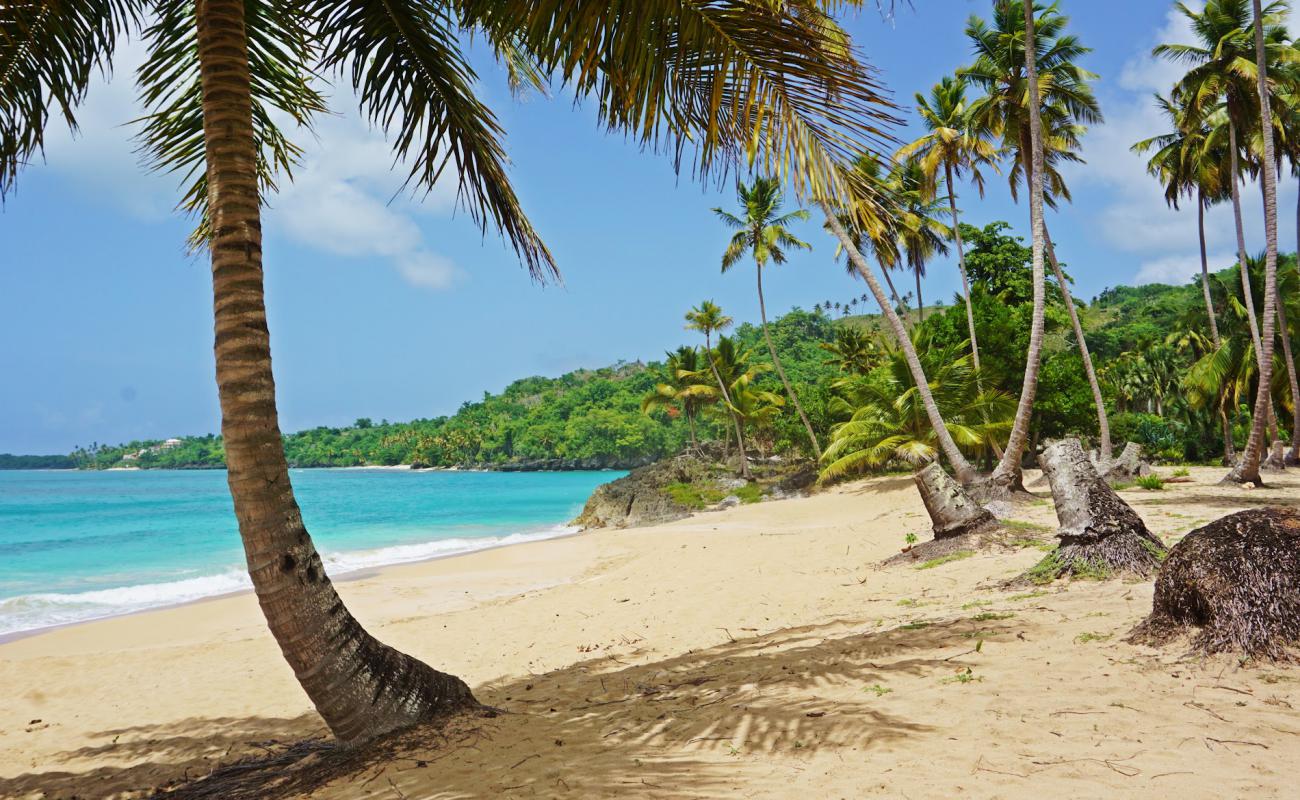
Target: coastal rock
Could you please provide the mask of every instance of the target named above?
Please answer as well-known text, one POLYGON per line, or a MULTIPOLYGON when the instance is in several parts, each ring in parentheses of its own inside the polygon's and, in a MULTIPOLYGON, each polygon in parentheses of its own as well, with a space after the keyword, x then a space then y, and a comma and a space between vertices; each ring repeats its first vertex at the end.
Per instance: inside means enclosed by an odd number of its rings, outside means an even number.
POLYGON ((632 470, 628 475, 597 487, 587 502, 582 513, 572 523, 583 528, 624 528, 655 524, 685 518, 694 510, 680 502, 667 492, 667 487, 673 484, 690 484, 705 478, 709 471, 709 464, 699 458, 689 454, 681 455, 632 470))

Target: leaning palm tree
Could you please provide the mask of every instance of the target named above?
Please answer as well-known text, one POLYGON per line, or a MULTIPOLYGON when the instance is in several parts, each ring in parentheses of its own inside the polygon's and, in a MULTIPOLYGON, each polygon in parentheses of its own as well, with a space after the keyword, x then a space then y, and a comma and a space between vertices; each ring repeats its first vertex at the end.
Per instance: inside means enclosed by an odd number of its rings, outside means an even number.
POLYGON ((723 313, 720 307, 711 301, 706 300, 686 313, 686 329, 700 332, 705 338, 705 356, 709 363, 709 369, 716 384, 723 403, 732 420, 738 444, 741 475, 747 480, 751 477, 745 448, 741 421, 735 410, 735 405, 729 391, 727 382, 720 373, 712 343, 712 334, 729 328, 733 323, 733 319, 723 313))
POLYGON ((806 430, 815 458, 820 458, 821 449, 813 428, 786 374, 770 334, 766 313, 762 279, 763 269, 769 262, 774 265, 786 263, 786 249, 811 249, 810 245, 794 236, 788 229, 789 223, 808 219, 808 212, 801 209, 782 215, 783 194, 779 180, 758 175, 750 186, 738 181, 736 189, 741 208, 739 216, 718 207, 713 209, 714 213, 735 232, 720 262, 724 274, 747 255, 752 258, 756 269, 756 279, 761 321, 764 338, 777 373, 806 430))
POLYGON ((142 128, 145 150, 157 164, 187 176, 182 203, 200 218, 198 243, 207 247, 212 265, 216 369, 230 489, 252 580, 269 627, 314 705, 339 740, 357 742, 476 703, 465 683, 375 640, 348 611, 325 573, 293 493, 278 422, 264 295, 261 204, 299 152, 276 122, 285 118, 307 125, 325 104, 308 79, 317 74, 340 76, 355 91, 364 113, 393 140, 396 154, 410 165, 410 187, 428 192, 444 176, 457 181, 460 201, 480 226, 499 229, 535 278, 555 274, 554 259, 522 210, 508 177, 500 123, 480 98, 466 52, 470 38, 483 41, 522 76, 550 76, 599 108, 600 124, 685 159, 689 151, 699 174, 717 174, 749 155, 809 195, 846 200, 851 194, 836 166, 851 153, 878 146, 889 105, 845 36, 811 0, 759 4, 653 0, 630 6, 579 0, 460 0, 454 4, 333 0, 275 4, 228 0, 120 0, 58 5, 38 0, 0 8, 0 197, 10 189, 21 166, 39 155, 52 116, 72 125, 95 70, 111 68, 116 41, 150 20, 143 37, 149 54, 138 76, 149 114, 142 128), (837 98, 834 114, 827 113, 827 97, 837 98))
POLYGON ((939 172, 943 172, 952 224, 951 230, 957 253, 958 267, 962 282, 974 367, 979 369, 979 349, 958 213, 956 179, 968 174, 982 198, 984 193, 984 183, 980 166, 994 164, 998 154, 996 146, 983 128, 971 117, 966 99, 966 80, 960 77, 946 76, 931 89, 930 99, 916 93, 917 111, 928 133, 900 149, 895 158, 901 160, 915 158, 930 184, 932 195, 937 194, 935 186, 939 172))

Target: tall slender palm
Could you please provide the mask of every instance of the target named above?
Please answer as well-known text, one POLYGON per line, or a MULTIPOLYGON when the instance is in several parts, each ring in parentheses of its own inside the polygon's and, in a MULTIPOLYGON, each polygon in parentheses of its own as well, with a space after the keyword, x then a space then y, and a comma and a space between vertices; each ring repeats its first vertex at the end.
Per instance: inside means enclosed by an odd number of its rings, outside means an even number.
MULTIPOLYGON (((1178 210, 1180 198, 1186 196, 1195 198, 1201 271, 1201 284, 1212 347, 1216 352, 1222 345, 1217 315, 1212 296, 1205 233, 1205 211, 1213 204, 1227 199, 1229 182, 1233 179, 1228 171, 1228 154, 1212 136, 1212 129, 1206 120, 1188 113, 1183 96, 1176 92, 1167 97, 1156 95, 1156 103, 1173 128, 1170 132, 1136 142, 1131 149, 1138 154, 1151 153, 1147 171, 1164 184, 1166 203, 1178 210)), ((1220 417, 1225 458, 1229 458, 1234 450, 1232 426, 1227 410, 1221 403, 1216 407, 1220 417)))
POLYGON ((729 328, 733 323, 733 319, 723 313, 720 307, 711 301, 706 300, 686 313, 686 329, 700 332, 705 338, 705 355, 709 363, 709 367, 734 426, 738 444, 741 475, 748 480, 751 476, 744 442, 741 421, 725 380, 719 370, 712 344, 712 334, 729 328))
POLYGON ((721 267, 724 274, 747 255, 752 258, 756 269, 756 281, 763 335, 776 371, 805 428, 815 458, 820 459, 821 449, 813 428, 786 374, 771 337, 766 314, 762 277, 764 268, 769 262, 774 265, 786 263, 786 249, 811 249, 810 245, 794 236, 788 229, 789 223, 808 219, 808 212, 802 209, 782 214, 783 194, 779 180, 759 175, 749 186, 739 181, 736 188, 742 211, 737 215, 720 208, 713 209, 715 214, 735 232, 721 259, 721 267))
POLYGON ((895 163, 889 174, 890 190, 896 213, 896 233, 906 266, 914 275, 917 295, 918 323, 924 323, 924 305, 922 291, 922 282, 927 264, 934 256, 948 253, 946 241, 952 234, 950 229, 939 220, 942 198, 935 197, 928 189, 928 180, 922 168, 913 160, 895 163))
MULTIPOLYGON (((1229 184, 1233 205, 1239 260, 1243 281, 1248 281, 1247 258, 1239 188, 1241 151, 1253 130, 1261 129, 1262 163, 1275 164, 1272 142, 1273 125, 1260 125, 1260 120, 1273 118, 1267 82, 1268 67, 1290 59, 1290 48, 1283 22, 1284 3, 1278 2, 1262 7, 1254 0, 1208 0, 1203 10, 1197 11, 1180 2, 1176 7, 1190 23, 1196 44, 1161 44, 1152 53, 1189 66, 1189 72, 1177 83, 1189 117, 1209 118, 1220 107, 1229 161, 1229 184)), ((1265 426, 1272 420, 1272 404, 1267 391, 1262 392, 1241 464, 1228 477, 1238 482, 1257 480, 1265 426)), ((1273 344, 1260 329, 1248 283, 1243 283, 1243 291, 1261 377, 1271 374, 1272 364, 1266 353, 1271 353, 1273 344)), ((1271 213, 1274 257, 1276 252, 1276 197, 1272 196, 1273 210, 1269 212, 1269 183, 1276 183, 1271 169, 1265 169, 1266 238, 1271 213)), ((1263 328, 1274 331, 1275 299, 1266 295, 1263 328)), ((1265 275, 1269 296, 1273 293, 1276 275, 1265 275)))
POLYGON ((979 348, 958 213, 956 180, 968 174, 982 198, 984 193, 984 183, 980 166, 996 163, 997 148, 985 129, 981 128, 971 116, 966 99, 966 80, 960 77, 946 76, 932 88, 928 99, 920 93, 916 94, 917 110, 927 133, 901 149, 895 157, 901 160, 915 158, 933 188, 939 172, 943 172, 952 223, 951 230, 958 257, 958 267, 962 282, 974 366, 978 373, 980 363, 979 348))
MULTIPOLYGON (((1058 12, 1056 3, 1045 6, 1030 1, 996 0, 991 25, 978 17, 970 18, 965 32, 975 48, 976 61, 958 72, 986 93, 972 104, 971 116, 1004 141, 1005 148, 1016 156, 1010 176, 1013 186, 1022 173, 1030 189, 1030 210, 1033 239, 1034 306, 1024 384, 1008 446, 995 471, 996 482, 1005 485, 1019 481, 1019 463, 1028 440, 1028 429, 1040 366, 1044 320, 1043 257, 1049 246, 1043 212, 1045 179, 1053 179, 1053 196, 1064 194, 1048 171, 1045 143, 1048 134, 1069 143, 1079 124, 1099 121, 1100 113, 1088 83, 1093 76, 1074 62, 1088 51, 1074 36, 1063 33, 1069 20, 1058 12), (1039 72, 1044 76, 1040 93, 1039 72)), ((1072 152, 1062 145, 1051 148, 1058 158, 1074 158, 1072 152)), ((1103 430, 1103 447, 1107 441, 1103 404, 1099 408, 1099 425, 1103 430)), ((1086 345, 1080 331, 1075 331, 1082 354, 1086 345)), ((1068 293, 1064 278, 1057 280, 1068 293)), ((1094 399, 1100 396, 1099 385, 1094 392, 1094 399)))
POLYGON ((597 103, 601 124, 683 157, 689 143, 698 173, 713 174, 734 166, 741 152, 778 169, 800 192, 846 200, 851 195, 837 166, 850 154, 873 146, 890 121, 880 89, 841 32, 808 0, 759 5, 649 0, 632 7, 587 1, 469 0, 441 3, 316 0, 302 4, 249 3, 244 0, 100 0, 79 4, 9 3, 0 14, 0 197, 10 190, 20 168, 40 153, 51 113, 75 127, 75 114, 96 69, 110 69, 118 34, 135 32, 147 16, 147 62, 138 75, 150 114, 143 128, 145 148, 158 164, 186 175, 183 203, 200 217, 199 242, 207 245, 212 266, 216 369, 230 489, 253 583, 272 634, 319 712, 339 740, 356 742, 475 703, 465 684, 375 640, 347 610, 326 575, 293 494, 279 430, 263 286, 261 202, 299 152, 275 123, 285 117, 307 124, 325 105, 307 79, 314 74, 337 74, 350 84, 370 120, 390 135, 398 156, 410 161, 410 185, 429 191, 444 173, 458 179, 460 201, 481 226, 497 228, 539 279, 555 271, 551 255, 522 211, 508 178, 499 122, 479 98, 465 48, 477 38, 537 79, 546 74, 597 103), (827 96, 837 98, 834 126, 825 125, 827 96))

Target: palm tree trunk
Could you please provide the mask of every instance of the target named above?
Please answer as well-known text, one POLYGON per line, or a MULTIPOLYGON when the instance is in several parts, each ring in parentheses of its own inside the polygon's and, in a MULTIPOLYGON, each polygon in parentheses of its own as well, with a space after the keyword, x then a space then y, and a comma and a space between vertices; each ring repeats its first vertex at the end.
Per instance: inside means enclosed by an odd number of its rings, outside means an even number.
POLYGON ((908 310, 906 306, 901 299, 892 281, 889 268, 881 263, 881 270, 889 289, 895 308, 899 309, 905 314, 908 310))
POLYGON ((1274 299, 1277 310, 1277 320, 1284 356, 1284 360, 1287 370, 1292 406, 1292 421, 1291 446, 1287 460, 1294 463, 1300 456, 1300 380, 1298 380, 1286 314, 1280 290, 1280 281, 1275 285, 1276 293, 1274 299))
POLYGON ((957 252, 959 272, 962 280, 964 298, 974 366, 978 376, 980 368, 980 358, 968 275, 964 255, 964 248, 960 228, 958 209, 952 167, 951 163, 946 163, 945 167, 950 209, 953 222, 955 245, 957 252))
POLYGON ((1235 456, 1235 444, 1233 438, 1232 425, 1226 410, 1220 405, 1219 412, 1222 426, 1224 443, 1224 461, 1225 465, 1232 466, 1235 456))
POLYGON ((278 421, 264 298, 260 213, 244 0, 198 0, 196 15, 212 236, 210 246, 214 301, 216 373, 230 488, 252 582, 269 627, 299 681, 336 738, 351 744, 452 711, 477 705, 469 689, 460 679, 440 672, 375 640, 348 611, 328 578, 303 521, 291 487, 278 421))
POLYGON ((741 469, 741 476, 749 481, 751 476, 744 444, 743 431, 739 416, 735 411, 735 407, 731 400, 729 392, 717 368, 711 345, 711 337, 706 333, 706 354, 709 360, 711 371, 717 382, 734 424, 741 469))
POLYGON ((688 410, 686 413, 688 424, 691 445, 691 449, 698 452, 699 448, 696 431, 695 417, 694 412, 688 410))
POLYGON ((917 294, 918 308, 918 314, 919 324, 924 324, 924 307, 922 291, 922 278, 920 270, 918 269, 914 271, 917 294))
MULTIPOLYGON (((1254 15, 1254 35, 1256 55, 1256 82, 1261 116, 1263 180, 1265 215, 1265 272, 1264 305, 1262 321, 1259 382, 1251 430, 1241 464, 1234 468, 1224 480, 1232 483, 1259 482, 1259 464, 1262 447, 1264 419, 1272 404, 1271 383, 1273 362, 1276 285, 1277 251, 1277 203, 1272 116, 1270 103, 1261 5, 1260 0, 1252 0, 1254 15)), ((1233 165, 1233 190, 1236 195, 1236 148, 1234 135, 1231 142, 1233 165)), ((1230 120, 1230 135, 1233 130, 1230 120)))
POLYGON ((1070 318, 1092 394, 1099 425, 1100 449, 1100 457, 1103 464, 1109 464, 1113 457, 1113 452, 1109 426, 1102 393, 1075 306, 1065 278, 1059 264, 1049 232, 1044 224, 1046 251, 1070 318))
POLYGON ((798 398, 786 375, 771 338, 765 310, 765 302, 762 284, 762 265, 756 265, 757 287, 763 334, 774 365, 785 389, 787 395, 791 400, 805 428, 812 446, 815 458, 820 462, 821 454, 821 448, 812 426, 798 398))
POLYGON ((1198 193, 1197 201, 1198 209, 1198 230, 1201 264, 1203 294, 1209 323, 1212 341, 1216 349, 1220 346, 1221 341, 1217 323, 1217 319, 1211 295, 1209 281, 1204 219, 1205 205, 1205 199, 1203 193, 1198 193))
POLYGON ((958 482, 965 486, 977 479, 977 473, 961 452, 948 430, 933 395, 916 351, 901 319, 889 303, 883 290, 866 261, 854 245, 838 218, 824 202, 822 207, 827 219, 827 224, 840 241, 854 266, 867 283, 883 313, 903 354, 918 390, 929 422, 938 440, 940 448, 952 467, 958 482))
POLYGON ((1040 100, 1034 40, 1034 19, 1033 0, 1024 0, 1026 69, 1029 92, 1029 128, 1031 152, 1021 154, 1030 184, 1030 207, 1032 238, 1033 310, 1023 386, 1012 428, 1004 454, 992 476, 993 483, 1009 487, 1019 483, 1021 470, 1020 463, 1028 437, 1030 419, 1037 387, 1045 322, 1045 282, 1044 267, 1045 227, 1043 201, 1043 155, 1040 100))

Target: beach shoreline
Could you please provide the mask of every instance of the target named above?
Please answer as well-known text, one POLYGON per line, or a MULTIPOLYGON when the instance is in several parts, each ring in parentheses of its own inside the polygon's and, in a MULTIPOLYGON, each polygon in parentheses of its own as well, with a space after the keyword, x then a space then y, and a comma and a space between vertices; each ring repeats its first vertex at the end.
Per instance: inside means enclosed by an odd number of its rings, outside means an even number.
MULTIPOLYGON (((1203 796, 1207 784, 1225 796, 1285 797, 1290 778, 1284 766, 1300 758, 1300 734, 1288 709, 1300 704, 1300 683, 1284 669, 1199 659, 1129 644, 1123 638, 1151 607, 1151 582, 1087 581, 1013 590, 1004 584, 1043 557, 1036 547, 972 554, 942 565, 878 566, 914 533, 928 539, 928 520, 910 478, 884 477, 838 486, 809 497, 749 505, 646 528, 601 530, 386 568, 338 586, 354 615, 380 640, 467 681, 481 701, 510 713, 474 723, 473 747, 445 745, 432 771, 390 764, 371 785, 406 795, 634 797, 652 784, 663 797, 715 797, 743 786, 750 797, 953 796, 1032 798, 1047 778, 1065 796, 1203 796), (1199 731, 1215 715, 1215 741, 1268 742, 1270 749, 1171 739, 1175 731, 1199 731)), ((265 753, 254 744, 328 735, 268 633, 251 592, 68 627, 0 644, 0 692, 12 700, 0 713, 0 797, 141 796, 180 777, 207 774, 216 764, 265 753)), ((1231 510, 1273 502, 1292 504, 1300 479, 1287 474, 1252 492, 1216 485, 1222 469, 1192 468, 1192 482, 1122 493, 1166 543, 1231 510)), ((1024 537, 1049 537, 1056 521, 1046 494, 1015 510, 1024 537)), ((358 780, 342 779, 311 792, 327 800, 357 797, 358 780)))

